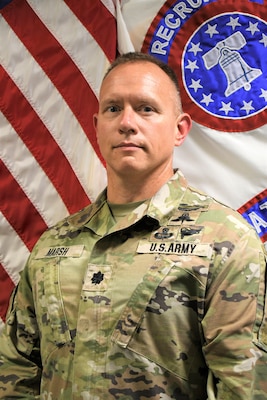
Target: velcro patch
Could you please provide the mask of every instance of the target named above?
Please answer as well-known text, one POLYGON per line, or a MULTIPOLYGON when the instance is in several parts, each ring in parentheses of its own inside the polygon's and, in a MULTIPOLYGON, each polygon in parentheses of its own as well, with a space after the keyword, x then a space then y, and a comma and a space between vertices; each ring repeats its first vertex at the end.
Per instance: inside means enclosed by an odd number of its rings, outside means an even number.
POLYGON ((211 258, 212 253, 212 249, 209 243, 200 243, 184 241, 170 242, 169 241, 163 242, 148 242, 145 240, 141 240, 138 245, 137 252, 146 254, 147 253, 162 253, 167 254, 190 255, 194 255, 211 258))
POLYGON ((103 291, 107 290, 108 284, 111 278, 112 272, 111 266, 109 265, 101 265, 89 264, 87 268, 87 270, 84 281, 83 288, 81 288, 85 291, 103 291))
POLYGON ((82 254, 84 249, 84 245, 75 245, 73 246, 59 246, 42 248, 38 251, 36 257, 35 255, 35 259, 47 258, 56 257, 81 257, 82 254))

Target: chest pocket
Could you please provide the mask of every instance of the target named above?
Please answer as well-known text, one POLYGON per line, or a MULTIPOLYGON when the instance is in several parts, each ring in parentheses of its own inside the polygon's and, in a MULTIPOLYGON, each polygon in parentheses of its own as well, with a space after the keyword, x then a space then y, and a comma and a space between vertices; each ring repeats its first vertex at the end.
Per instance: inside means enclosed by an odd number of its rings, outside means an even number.
MULTIPOLYGON (((43 331, 46 336, 44 343, 52 343, 58 346, 71 341, 72 337, 66 314, 66 306, 63 295, 67 298, 71 296, 69 292, 73 292, 73 288, 79 299, 80 293, 75 286, 77 280, 82 282, 83 274, 83 268, 86 263, 86 255, 84 251, 84 245, 73 245, 71 246, 64 246, 41 248, 36 255, 34 260, 36 268, 36 296, 41 307, 41 320, 38 322, 43 326, 43 331), (77 270, 81 271, 82 279, 78 275, 77 270)), ((71 303, 78 303, 77 300, 71 303)), ((68 317, 71 315, 68 310, 68 317)))
POLYGON ((175 262, 167 256, 158 256, 158 259, 153 266, 144 277, 141 283, 137 286, 122 315, 112 336, 112 340, 119 346, 140 355, 183 379, 189 379, 189 375, 193 373, 192 366, 197 375, 202 368, 206 368, 201 349, 203 342, 203 337, 201 327, 201 321, 204 311, 204 301, 208 267, 210 262, 206 257, 188 256, 178 256, 175 262))
POLYGON ((42 318, 42 323, 49 327, 52 331, 52 340, 57 346, 65 343, 71 341, 71 336, 68 327, 62 299, 60 291, 59 278, 59 274, 60 258, 56 257, 45 261, 45 269, 46 271, 43 275, 43 297, 41 302, 43 307, 42 318))

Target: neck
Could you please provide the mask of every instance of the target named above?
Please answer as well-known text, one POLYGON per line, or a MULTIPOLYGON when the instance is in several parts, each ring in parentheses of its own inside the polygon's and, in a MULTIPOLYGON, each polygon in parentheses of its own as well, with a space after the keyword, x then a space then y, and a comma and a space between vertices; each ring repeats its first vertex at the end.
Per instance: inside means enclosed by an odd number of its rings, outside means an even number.
POLYGON ((158 190, 170 179, 173 174, 173 169, 160 175, 156 174, 152 175, 150 174, 146 177, 143 176, 141 177, 135 174, 124 176, 113 175, 108 173, 108 177, 107 196, 109 202, 116 204, 124 204, 134 202, 142 201, 150 198, 155 195, 158 190))

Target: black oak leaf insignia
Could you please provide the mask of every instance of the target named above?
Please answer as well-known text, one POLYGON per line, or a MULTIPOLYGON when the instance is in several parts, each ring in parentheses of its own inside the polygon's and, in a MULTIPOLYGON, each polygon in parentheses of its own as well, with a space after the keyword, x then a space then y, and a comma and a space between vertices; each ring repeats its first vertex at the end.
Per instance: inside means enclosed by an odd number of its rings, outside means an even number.
POLYGON ((101 280, 102 282, 104 278, 104 274, 99 271, 96 273, 94 273, 92 278, 91 279, 92 283, 96 285, 101 283, 101 280))

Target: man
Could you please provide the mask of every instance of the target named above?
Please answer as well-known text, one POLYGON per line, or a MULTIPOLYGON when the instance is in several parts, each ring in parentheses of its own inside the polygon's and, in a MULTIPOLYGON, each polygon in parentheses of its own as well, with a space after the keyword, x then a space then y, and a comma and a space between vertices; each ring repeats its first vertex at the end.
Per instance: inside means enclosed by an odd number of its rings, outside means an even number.
POLYGON ((169 67, 145 54, 131 53, 122 56, 115 61, 104 78, 100 92, 99 111, 94 117, 97 139, 106 164, 108 183, 107 188, 92 205, 60 222, 43 234, 32 253, 22 274, 20 283, 12 300, 5 330, 1 338, 0 359, 0 398, 60 400, 153 399, 206 400, 264 399, 267 395, 266 376, 267 372, 266 355, 267 346, 264 307, 265 293, 265 258, 261 243, 254 231, 238 213, 188 185, 181 172, 172 169, 173 147, 181 145, 191 127, 190 115, 182 112, 176 77, 169 67))

